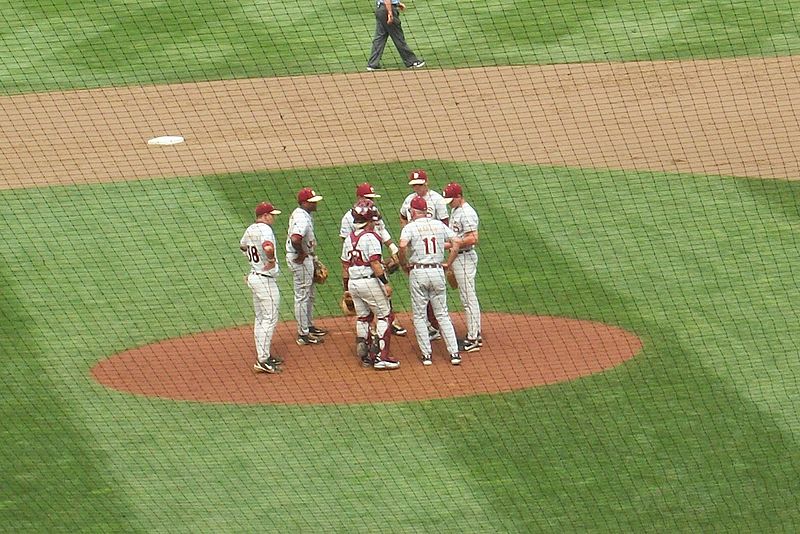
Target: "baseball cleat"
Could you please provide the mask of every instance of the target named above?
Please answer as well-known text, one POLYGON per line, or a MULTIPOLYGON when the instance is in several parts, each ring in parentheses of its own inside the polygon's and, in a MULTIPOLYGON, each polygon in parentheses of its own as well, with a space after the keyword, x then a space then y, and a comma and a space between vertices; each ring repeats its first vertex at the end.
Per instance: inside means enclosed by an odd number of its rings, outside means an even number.
POLYGON ((460 365, 461 361, 461 357, 460 354, 456 353, 450 356, 450 358, 451 364, 455 366, 460 365))
POLYGON ((309 327, 309 334, 311 334, 315 336, 320 337, 327 335, 328 331, 325 329, 318 328, 313 325, 309 327))
POLYGON ((483 339, 480 333, 479 332, 477 340, 478 346, 483 346, 483 339))
POLYGON ((422 60, 417 60, 406 68, 413 69, 424 67, 426 63, 422 60))
POLYGON ((275 366, 280 365, 284 363, 284 359, 278 356, 269 356, 267 360, 271 365, 275 366))
POLYGON ((432 365, 432 359, 430 355, 423 355, 421 359, 422 363, 424 366, 428 366, 432 365))
POLYGON ((381 68, 383 67, 377 66, 373 67, 371 66, 367 66, 366 69, 368 71, 375 71, 383 69, 381 68))
POLYGON ((275 374, 282 372, 276 365, 272 365, 269 360, 264 362, 257 361, 253 366, 254 372, 258 373, 262 373, 275 374))
POLYGON ((429 338, 432 341, 437 340, 442 338, 441 334, 439 330, 433 329, 432 328, 428 330, 429 338))
POLYGON ((392 358, 376 358, 374 363, 373 368, 377 370, 387 370, 396 369, 400 367, 400 362, 392 358))
POLYGON ((467 339, 464 340, 463 345, 461 350, 465 352, 476 352, 480 350, 480 343, 476 340, 467 339))
POLYGON ((311 334, 301 335, 297 337, 296 342, 299 346, 319 344, 323 343, 323 339, 311 334))
POLYGON ((407 332, 407 329, 396 323, 393 323, 391 326, 392 330, 392 334, 401 337, 406 336, 407 332))

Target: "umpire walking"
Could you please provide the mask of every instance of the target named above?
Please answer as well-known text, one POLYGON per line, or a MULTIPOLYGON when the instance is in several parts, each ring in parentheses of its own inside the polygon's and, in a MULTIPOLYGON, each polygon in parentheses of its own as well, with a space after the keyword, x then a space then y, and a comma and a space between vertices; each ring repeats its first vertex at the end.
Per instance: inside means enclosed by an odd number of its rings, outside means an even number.
POLYGON ((400 55, 403 62, 407 68, 419 68, 424 66, 425 62, 419 59, 410 48, 406 42, 400 19, 400 11, 405 10, 405 5, 398 0, 376 0, 375 16, 376 20, 376 27, 372 45, 371 55, 368 61, 367 70, 372 71, 380 69, 380 61, 388 38, 391 38, 400 55))

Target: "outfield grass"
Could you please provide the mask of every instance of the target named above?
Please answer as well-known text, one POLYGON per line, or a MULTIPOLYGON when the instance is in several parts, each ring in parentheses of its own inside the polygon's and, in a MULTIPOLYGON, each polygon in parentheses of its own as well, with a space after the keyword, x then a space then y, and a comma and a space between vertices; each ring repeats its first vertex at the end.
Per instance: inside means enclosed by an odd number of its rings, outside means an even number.
MULTIPOLYGON (((0 191, 0 531, 73 532, 293 532, 700 531, 787 532, 800 526, 800 386, 797 358, 800 342, 797 183, 662 174, 425 161, 397 164, 0 191), (590 319, 624 327, 645 340, 643 353, 614 370, 564 384, 499 395, 373 406, 296 407, 211 405, 136 397, 106 389, 89 379, 90 367, 112 353, 178 335, 250 323, 250 294, 240 281, 246 267, 236 245, 257 200, 267 197, 286 210, 277 222, 279 237, 298 187, 311 183, 326 197, 317 216, 322 256, 336 266, 338 221, 357 183, 369 179, 384 193, 382 205, 396 235, 394 212, 408 189, 402 177, 417 164, 428 169, 437 185, 459 179, 483 218, 479 286, 483 309, 590 319)), ((0 93, 364 70, 373 28, 371 2, 355 0, 320 6, 285 2, 78 0, 6 1, 0 16, 0 93)), ((800 51, 797 7, 792 1, 735 2, 467 1, 412 2, 403 20, 411 46, 434 67, 786 55, 800 51)), ((335 284, 321 290, 317 314, 337 314, 335 284)), ((289 279, 283 272, 281 317, 292 317, 289 279)), ((383 59, 387 68, 401 66, 390 44, 383 59)), ((408 310, 408 299, 400 284, 394 304, 408 310)), ((510 332, 523 351, 527 332, 510 332)))
MULTIPOLYGON (((278 1, 184 0, 175 2, 115 0, 100 2, 89 0, 7 0, 0 16, 0 92, 5 93, 286 75, 363 71, 369 54, 374 23, 371 0, 352 0, 320 5, 278 1)), ((800 48, 798 32, 800 12, 791 0, 747 2, 633 0, 613 6, 600 0, 555 1, 523 0, 511 3, 498 0, 469 0, 457 3, 435 0, 410 2, 403 21, 411 47, 435 69, 483 65, 679 59, 796 54, 800 48)), ((387 68, 403 67, 390 42, 383 61, 387 68)))
MULTIPOLYGON (((794 201, 798 184, 673 175, 410 161, 402 164, 4 191, 0 193, 0 216, 6 225, 0 245, 4 284, 0 371, 3 377, 1 476, 5 489, 0 508, 1 523, 34 530, 219 531, 374 531, 379 524, 385 531, 674 530, 777 531, 800 523, 797 482, 800 399, 796 360, 800 331, 793 305, 798 299, 794 201), (632 330, 646 342, 643 353, 615 370, 569 383, 502 395, 379 406, 299 407, 208 405, 135 397, 105 389, 90 380, 88 370, 112 352, 181 334, 249 323, 253 311, 240 275, 247 269, 236 248, 255 200, 266 196, 289 212, 301 176, 326 197, 317 216, 322 257, 336 264, 338 221, 357 182, 370 179, 384 194, 382 205, 396 234, 394 211, 407 191, 401 176, 416 164, 428 168, 436 183, 458 178, 483 216, 479 289, 484 308, 594 319, 632 330), (518 184, 523 193, 510 198, 506 184, 518 184)), ((336 287, 325 286, 319 297, 319 314, 336 314, 336 287)), ((282 277, 282 317, 290 317, 289 279, 282 277)), ((409 307, 402 283, 398 288, 398 307, 409 307)), ((527 332, 513 332, 523 351, 527 332)))

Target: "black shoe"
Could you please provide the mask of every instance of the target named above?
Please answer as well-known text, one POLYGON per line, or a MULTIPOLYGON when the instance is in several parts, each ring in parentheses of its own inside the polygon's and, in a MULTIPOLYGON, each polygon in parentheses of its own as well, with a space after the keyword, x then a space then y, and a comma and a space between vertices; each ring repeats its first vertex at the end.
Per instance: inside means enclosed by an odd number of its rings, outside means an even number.
POLYGON ((406 68, 413 69, 415 69, 419 68, 424 67, 426 63, 422 60, 418 60, 413 63, 406 68))
POLYGON ((311 334, 317 337, 321 337, 327 335, 328 331, 324 329, 318 328, 312 325, 309 329, 309 334, 311 334))
POLYGON ((323 343, 323 339, 314 335, 309 333, 308 335, 301 335, 297 337, 296 342, 299 346, 310 345, 314 345, 323 343))
POLYGON ((403 337, 407 335, 407 329, 396 323, 393 323, 391 326, 392 330, 392 334, 401 337, 403 337))
POLYGON ((280 365, 284 363, 284 359, 278 356, 270 356, 267 361, 272 364, 275 365, 280 365))
POLYGON ((368 71, 373 71, 382 70, 382 67, 380 66, 371 67, 373 66, 367 66, 366 69, 368 71))
POLYGON ((480 350, 480 346, 478 340, 464 339, 462 350, 465 352, 476 352, 480 350))
POLYGON ((261 372, 265 373, 272 374, 280 373, 280 369, 276 366, 272 364, 268 359, 267 361, 263 362, 257 361, 254 365, 254 371, 258 373, 261 372))

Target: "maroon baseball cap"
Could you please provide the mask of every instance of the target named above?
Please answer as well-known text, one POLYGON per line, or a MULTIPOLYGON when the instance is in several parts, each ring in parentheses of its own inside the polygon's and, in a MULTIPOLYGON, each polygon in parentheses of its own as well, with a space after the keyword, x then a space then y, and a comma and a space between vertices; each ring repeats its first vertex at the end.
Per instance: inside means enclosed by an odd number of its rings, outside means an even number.
POLYGON ((255 214, 257 218, 265 214, 280 215, 281 211, 277 209, 270 203, 262 202, 257 205, 255 209, 255 214))
POLYGON ((357 187, 356 194, 357 197, 363 197, 371 199, 375 198, 379 198, 382 196, 376 193, 375 193, 374 189, 372 185, 368 183, 362 183, 357 187))
POLYGON ((428 180, 427 173, 421 169, 417 169, 410 172, 408 185, 422 185, 427 184, 428 180))
POLYGON ((452 182, 445 186, 443 193, 443 197, 445 198, 445 202, 448 203, 453 200, 452 199, 462 195, 462 188, 458 183, 452 182))
POLYGON ((417 194, 411 201, 410 205, 412 209, 415 209, 421 211, 427 211, 427 204, 426 200, 422 197, 417 194))
POLYGON ((313 189, 309 188, 302 188, 298 193, 297 200, 298 198, 298 204, 301 204, 305 202, 310 202, 315 203, 320 201, 324 198, 322 196, 317 194, 313 189))

